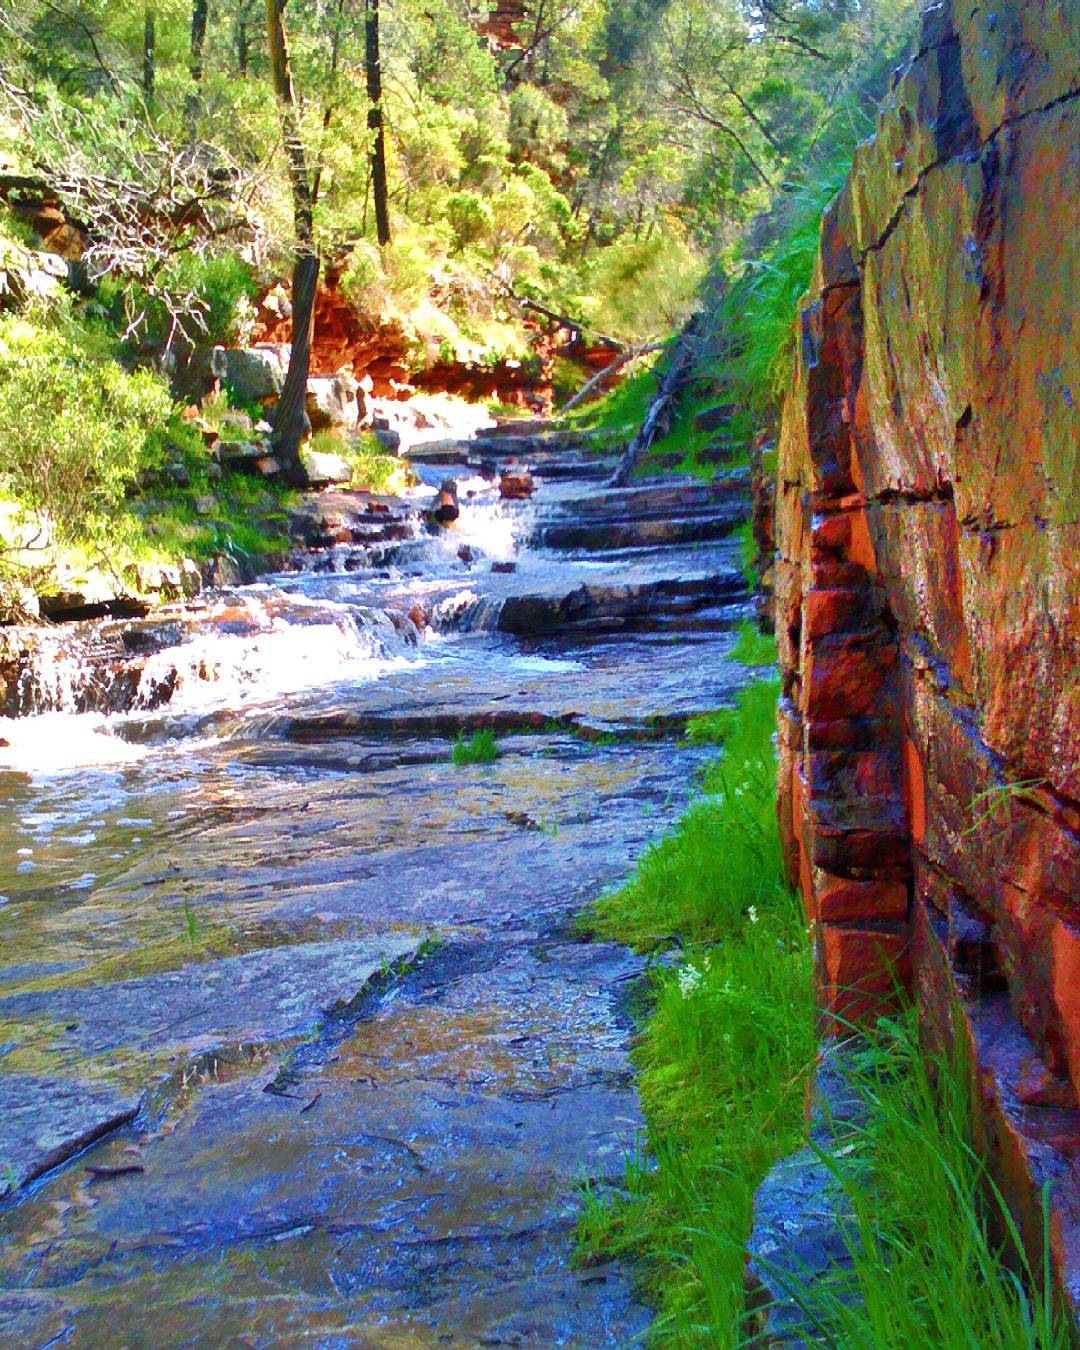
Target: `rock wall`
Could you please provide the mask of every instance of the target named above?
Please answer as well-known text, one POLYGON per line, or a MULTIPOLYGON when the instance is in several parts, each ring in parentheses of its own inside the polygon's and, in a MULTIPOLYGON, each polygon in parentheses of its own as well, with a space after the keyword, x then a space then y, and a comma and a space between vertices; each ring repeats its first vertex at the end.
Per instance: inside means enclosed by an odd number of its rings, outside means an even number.
POLYGON ((783 669, 780 816, 792 879, 800 885, 815 936, 824 1023, 871 1015, 902 981, 915 988, 929 1035, 967 1040, 977 1078, 980 1140, 1034 1250, 1040 1245, 1039 1188, 1049 1186, 1053 1257, 1074 1308, 1080 1307, 1080 521, 1077 185, 1080 181, 1080 7, 1072 0, 950 0, 925 12, 919 50, 824 221, 815 283, 800 313, 801 342, 783 413, 777 489, 776 621, 783 669))

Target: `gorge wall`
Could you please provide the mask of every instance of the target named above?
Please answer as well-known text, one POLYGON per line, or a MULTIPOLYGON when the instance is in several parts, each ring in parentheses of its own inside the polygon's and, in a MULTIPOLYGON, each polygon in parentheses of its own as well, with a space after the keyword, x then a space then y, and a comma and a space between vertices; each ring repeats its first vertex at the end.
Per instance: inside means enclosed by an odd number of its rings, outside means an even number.
POLYGON ((801 335, 778 444, 776 618, 782 665, 780 818, 792 881, 800 886, 814 933, 824 1029, 872 1014, 903 980, 916 992, 928 1036, 967 1042, 976 1076, 979 1140, 1033 1250, 1041 1243, 1040 1189, 1049 1188, 1054 1263, 1074 1310, 1080 1307, 1080 541, 1080 484, 1076 185, 1080 183, 1079 8, 1072 0, 950 0, 925 12, 918 51, 823 223, 816 278, 800 313, 801 335))

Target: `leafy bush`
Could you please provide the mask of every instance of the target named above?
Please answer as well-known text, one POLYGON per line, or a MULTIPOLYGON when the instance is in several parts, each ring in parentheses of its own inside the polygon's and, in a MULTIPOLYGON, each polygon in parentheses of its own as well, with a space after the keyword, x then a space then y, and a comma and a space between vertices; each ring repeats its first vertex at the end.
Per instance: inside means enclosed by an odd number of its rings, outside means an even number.
POLYGON ((0 318, 0 471, 3 494, 15 502, 25 523, 42 525, 42 537, 107 554, 124 498, 141 473, 159 462, 172 404, 162 380, 148 371, 126 372, 116 361, 90 356, 72 323, 45 328, 21 317, 0 318))
POLYGON ((411 482, 408 462, 386 451, 373 433, 368 431, 344 435, 330 428, 316 433, 309 444, 316 453, 330 453, 342 457, 352 468, 351 486, 380 494, 391 494, 403 490, 411 482))

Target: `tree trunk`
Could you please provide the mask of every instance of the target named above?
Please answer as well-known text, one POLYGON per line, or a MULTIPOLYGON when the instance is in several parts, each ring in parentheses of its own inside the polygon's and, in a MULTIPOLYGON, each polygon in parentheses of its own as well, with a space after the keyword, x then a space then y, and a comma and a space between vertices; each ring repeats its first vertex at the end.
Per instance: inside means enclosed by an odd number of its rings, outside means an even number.
POLYGON ((660 377, 658 390, 648 409, 644 422, 622 456, 608 483, 609 487, 624 487, 639 460, 651 449, 652 445, 670 430, 680 394, 692 374, 700 335, 701 314, 694 314, 688 321, 675 344, 669 365, 660 377))
POLYGON ((242 77, 247 77, 249 67, 250 45, 248 31, 247 3, 244 3, 236 19, 235 32, 235 48, 238 74, 242 77))
POLYGON ((198 87, 203 77, 203 51, 207 25, 209 0, 192 0, 191 40, 190 51, 191 55, 190 70, 193 81, 198 87))
POLYGON ((155 18, 152 6, 147 3, 144 14, 144 34, 142 79, 144 94, 148 104, 153 101, 155 85, 155 18))
POLYGON ((293 199, 296 246, 292 284, 292 341, 289 367, 275 413, 271 442, 289 484, 304 487, 308 480, 300 458, 300 444, 311 429, 305 406, 313 330, 314 306, 321 263, 314 245, 312 194, 293 91, 284 21, 285 0, 266 0, 266 7, 271 69, 288 160, 293 199))
POLYGON ((378 243, 384 246, 390 242, 384 124, 381 100, 382 96, 379 24, 379 0, 367 0, 365 28, 365 71, 369 105, 368 126, 372 136, 371 157, 371 174, 378 243))

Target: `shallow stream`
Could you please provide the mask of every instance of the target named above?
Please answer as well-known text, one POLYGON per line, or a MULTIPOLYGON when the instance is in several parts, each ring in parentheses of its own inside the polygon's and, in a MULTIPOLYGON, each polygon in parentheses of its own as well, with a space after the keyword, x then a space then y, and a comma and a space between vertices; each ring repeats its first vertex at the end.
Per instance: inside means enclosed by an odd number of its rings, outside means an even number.
POLYGON ((503 502, 465 444, 421 468, 427 485, 409 508, 378 506, 380 529, 311 550, 302 570, 214 596, 139 625, 110 621, 57 633, 25 670, 24 716, 0 723, 0 1101, 0 1343, 24 1346, 221 1346, 627 1345, 649 1322, 623 1270, 574 1267, 572 1238, 582 1182, 618 1184, 641 1122, 629 1067, 630 995, 644 964, 620 946, 583 941, 571 922, 682 810, 703 753, 678 740, 686 716, 727 702, 748 672, 725 658, 745 603, 732 527, 747 513, 744 482, 602 487, 602 464, 579 449, 532 450, 539 490, 530 502, 503 502), (457 477, 464 510, 453 528, 430 533, 419 510, 444 477, 457 477), (454 735, 493 728, 500 752, 493 764, 452 764, 454 735))

